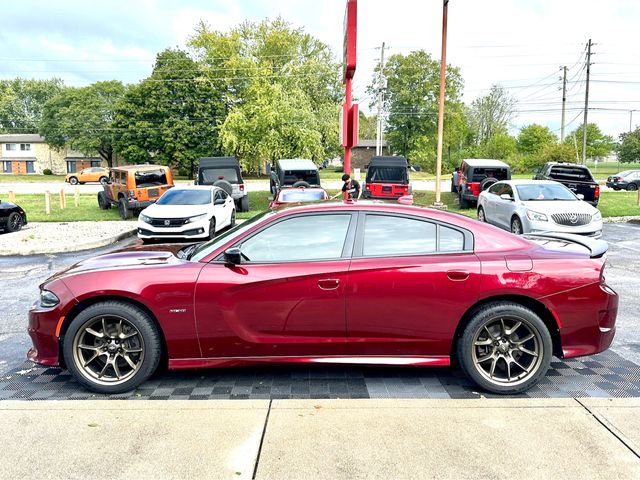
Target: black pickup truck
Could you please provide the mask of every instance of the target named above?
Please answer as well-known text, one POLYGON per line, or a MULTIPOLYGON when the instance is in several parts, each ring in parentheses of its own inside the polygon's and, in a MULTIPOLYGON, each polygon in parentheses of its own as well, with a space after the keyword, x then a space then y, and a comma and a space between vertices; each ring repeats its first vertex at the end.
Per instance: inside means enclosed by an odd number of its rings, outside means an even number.
POLYGON ((583 200, 594 206, 598 205, 600 194, 600 188, 587 167, 582 165, 567 163, 548 162, 542 167, 533 178, 535 180, 552 180, 563 184, 577 195, 583 195, 583 200))

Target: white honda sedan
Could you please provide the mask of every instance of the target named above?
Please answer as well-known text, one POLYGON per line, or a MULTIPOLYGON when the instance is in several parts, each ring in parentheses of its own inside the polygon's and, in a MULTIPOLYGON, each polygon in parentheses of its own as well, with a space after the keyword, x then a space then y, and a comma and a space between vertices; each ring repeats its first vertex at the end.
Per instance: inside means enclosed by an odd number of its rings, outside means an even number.
POLYGON ((479 220, 493 224, 517 234, 549 232, 578 234, 598 238, 602 235, 602 217, 599 210, 584 201, 563 185, 555 181, 532 180, 510 180, 495 183, 488 189, 480 193, 477 212, 479 220))
POLYGON ((235 225, 235 205, 232 197, 221 188, 212 186, 176 186, 164 193, 157 202, 144 209, 139 215, 137 227, 138 237, 144 240, 167 238, 205 239, 214 237, 216 232, 226 227, 235 225))

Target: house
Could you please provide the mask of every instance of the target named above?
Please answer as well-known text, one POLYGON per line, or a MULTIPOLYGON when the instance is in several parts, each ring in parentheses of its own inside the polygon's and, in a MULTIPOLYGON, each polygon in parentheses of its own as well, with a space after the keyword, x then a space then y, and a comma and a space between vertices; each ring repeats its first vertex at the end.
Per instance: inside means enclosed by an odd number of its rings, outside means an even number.
POLYGON ((0 134, 0 160, 2 167, 0 174, 42 174, 44 169, 50 169, 54 175, 62 175, 75 172, 88 167, 107 166, 105 161, 97 156, 88 156, 76 151, 64 148, 59 150, 50 147, 39 134, 0 134))
MULTIPOLYGON (((356 146, 352 147, 351 154, 351 164, 352 168, 359 168, 364 170, 366 165, 368 165, 372 157, 375 156, 376 148, 376 139, 372 140, 360 140, 356 146)), ((386 141, 383 141, 382 148, 382 155, 390 155, 390 150, 386 141)))

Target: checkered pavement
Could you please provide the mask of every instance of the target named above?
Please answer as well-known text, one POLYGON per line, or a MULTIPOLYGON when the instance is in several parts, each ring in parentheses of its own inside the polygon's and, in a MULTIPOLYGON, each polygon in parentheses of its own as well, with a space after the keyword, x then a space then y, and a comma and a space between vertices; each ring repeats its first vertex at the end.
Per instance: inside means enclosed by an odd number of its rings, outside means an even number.
MULTIPOLYGON (((315 399, 338 398, 437 398, 441 399, 497 397, 480 390, 459 371, 445 368, 403 367, 326 366, 281 366, 232 368, 158 373, 134 391, 116 395, 102 395, 89 392, 76 383, 67 371, 56 368, 41 367, 26 361, 22 366, 0 377, 0 400, 13 399, 39 400, 96 399, 189 399, 269 399, 308 398, 315 399)), ((640 397, 640 367, 611 351, 594 356, 563 361, 554 359, 546 376, 536 386, 524 393, 511 397, 538 398, 600 397, 640 397)))

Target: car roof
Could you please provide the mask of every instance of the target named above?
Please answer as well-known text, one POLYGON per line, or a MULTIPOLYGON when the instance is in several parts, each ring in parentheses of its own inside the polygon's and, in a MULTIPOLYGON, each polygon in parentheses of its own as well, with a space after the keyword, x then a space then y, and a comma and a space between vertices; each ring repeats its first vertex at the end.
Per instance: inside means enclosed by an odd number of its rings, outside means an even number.
POLYGON ((405 157, 401 156, 375 156, 370 159, 369 167, 374 166, 400 166, 407 167, 408 163, 405 157))
POLYGON ((510 168, 508 164, 499 160, 493 159, 463 159, 463 162, 472 167, 497 167, 510 168))
POLYGON ((283 170, 308 170, 317 169, 317 167, 313 161, 308 159, 281 159, 277 161, 280 166, 283 170))
POLYGON ((557 181, 549 180, 544 180, 522 179, 516 179, 514 180, 504 180, 497 182, 502 184, 506 183, 514 186, 523 185, 531 185, 546 184, 563 185, 557 181))
POLYGON ((112 167, 111 170, 125 170, 129 171, 134 170, 146 170, 169 169, 169 167, 161 165, 147 164, 141 164, 139 165, 132 165, 120 166, 112 167))
POLYGON ((199 159, 199 166, 204 168, 209 167, 239 167, 239 162, 236 157, 228 156, 226 157, 203 157, 199 159))
POLYGON ((217 186, 209 185, 176 185, 171 189, 174 190, 215 190, 222 189, 217 186))

